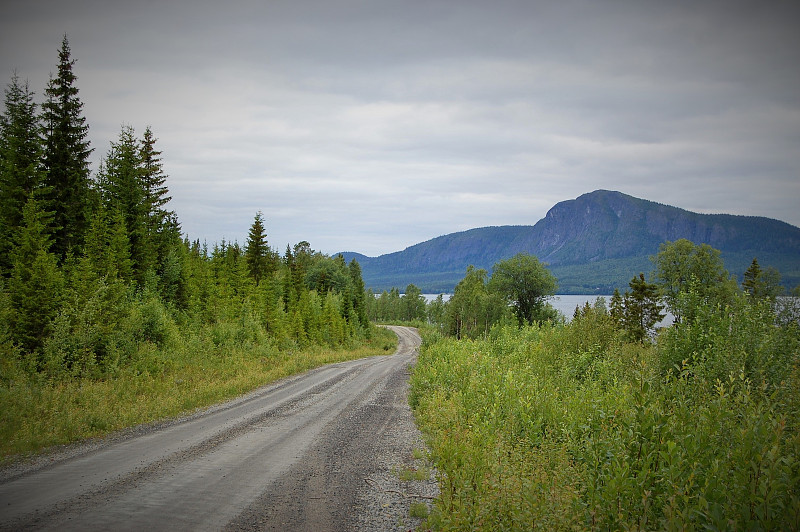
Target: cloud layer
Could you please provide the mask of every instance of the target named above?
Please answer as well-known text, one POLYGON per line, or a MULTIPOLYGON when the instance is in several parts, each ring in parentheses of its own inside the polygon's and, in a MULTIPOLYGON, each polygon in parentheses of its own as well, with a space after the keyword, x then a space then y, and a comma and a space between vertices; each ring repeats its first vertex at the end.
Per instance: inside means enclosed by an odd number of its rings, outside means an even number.
POLYGON ((263 210, 271 243, 278 249, 305 239, 324 252, 351 250, 377 256, 446 233, 480 226, 536 223, 554 203, 603 187, 696 211, 769 216, 800 226, 800 156, 800 42, 796 30, 799 12, 788 3, 722 2, 540 2, 351 1, 187 2, 126 2, 122 7, 103 2, 17 2, 0 25, 0 71, 9 81, 14 68, 41 95, 49 72, 55 69, 61 36, 68 33, 97 161, 125 123, 141 131, 150 124, 163 151, 173 202, 188 236, 215 242, 223 238, 243 242, 256 211, 263 210))

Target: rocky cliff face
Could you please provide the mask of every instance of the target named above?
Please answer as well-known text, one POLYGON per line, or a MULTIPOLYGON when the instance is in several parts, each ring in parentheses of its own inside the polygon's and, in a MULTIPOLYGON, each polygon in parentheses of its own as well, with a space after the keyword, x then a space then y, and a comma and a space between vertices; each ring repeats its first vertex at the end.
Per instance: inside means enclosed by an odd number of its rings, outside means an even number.
POLYGON ((531 244, 538 257, 553 265, 582 263, 656 253, 661 243, 685 238, 696 243, 705 243, 724 252, 752 252, 754 256, 777 252, 800 258, 800 229, 780 221, 761 217, 698 214, 674 207, 636 198, 617 192, 599 190, 556 205, 533 227, 531 244))

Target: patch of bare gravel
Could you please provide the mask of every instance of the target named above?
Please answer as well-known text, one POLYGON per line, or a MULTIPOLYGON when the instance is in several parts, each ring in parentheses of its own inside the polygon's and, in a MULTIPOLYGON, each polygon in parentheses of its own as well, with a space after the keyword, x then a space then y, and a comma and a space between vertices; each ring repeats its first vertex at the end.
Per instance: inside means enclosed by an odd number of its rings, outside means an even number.
POLYGON ((435 471, 426 458, 427 450, 420 432, 416 426, 407 398, 408 387, 407 383, 394 403, 399 417, 376 442, 375 468, 364 480, 364 485, 360 491, 357 505, 353 510, 352 530, 375 531, 404 531, 416 529, 424 519, 411 516, 411 505, 424 504, 429 513, 439 492, 435 471))

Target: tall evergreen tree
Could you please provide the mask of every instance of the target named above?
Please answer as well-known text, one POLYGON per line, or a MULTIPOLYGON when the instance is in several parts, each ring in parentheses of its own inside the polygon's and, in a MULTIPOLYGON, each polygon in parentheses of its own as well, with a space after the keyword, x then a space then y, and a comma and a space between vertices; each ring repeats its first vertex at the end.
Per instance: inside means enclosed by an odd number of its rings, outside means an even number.
POLYGON ((136 280, 141 283, 147 270, 154 267, 155 259, 155 251, 148 238, 145 193, 142 176, 143 172, 140 159, 139 145, 135 137, 134 129, 129 126, 123 126, 117 142, 113 142, 98 176, 99 184, 105 209, 110 212, 118 212, 122 215, 130 243, 130 253, 136 280))
POLYGON ((761 298, 760 285, 762 271, 756 257, 754 258, 751 264, 745 272, 743 278, 742 286, 744 290, 754 298, 761 298))
POLYGON ((27 82, 21 84, 15 72, 5 92, 5 111, 0 117, 0 274, 7 275, 11 267, 9 259, 13 235, 22 226, 23 208, 32 194, 41 190, 43 175, 41 163, 42 151, 42 144, 39 119, 36 113, 36 105, 33 99, 34 94, 29 89, 27 82))
POLYGON ((296 300, 298 295, 293 282, 294 276, 294 271, 296 267, 295 260, 290 246, 287 243, 287 245, 284 257, 284 266, 285 264, 283 279, 282 293, 285 313, 289 313, 293 304, 296 300))
POLYGON ((54 211, 55 238, 53 250, 62 260, 68 253, 80 251, 87 228, 90 199, 90 182, 89 157, 92 151, 87 137, 88 130, 83 113, 83 104, 79 98, 76 82, 68 39, 65 34, 59 54, 58 76, 51 78, 45 91, 46 100, 42 107, 42 119, 44 130, 44 164, 50 200, 49 208, 54 211))
POLYGON ((156 139, 152 133, 152 129, 148 126, 145 130, 140 145, 140 160, 142 187, 144 192, 144 209, 146 220, 146 230, 159 270, 163 271, 167 257, 174 254, 175 247, 179 244, 180 236, 180 227, 175 212, 165 207, 171 199, 166 182, 167 176, 164 172, 161 156, 162 152, 155 148, 156 139))
POLYGON ((157 140, 152 133, 152 129, 148 125, 143 135, 140 147, 140 158, 142 170, 142 180, 145 193, 145 201, 149 217, 159 219, 167 217, 170 212, 163 208, 171 199, 166 183, 166 175, 163 170, 163 165, 161 157, 162 152, 154 148, 157 140))
POLYGON ((247 265, 249 274, 257 285, 270 273, 270 259, 269 261, 270 250, 267 242, 262 212, 258 211, 255 216, 254 221, 250 229, 245 251, 245 258, 247 265))
POLYGON ((360 325, 369 333, 369 320, 367 312, 367 295, 365 291, 365 285, 362 276, 362 271, 360 266, 354 257, 348 265, 352 289, 351 299, 354 312, 360 325))

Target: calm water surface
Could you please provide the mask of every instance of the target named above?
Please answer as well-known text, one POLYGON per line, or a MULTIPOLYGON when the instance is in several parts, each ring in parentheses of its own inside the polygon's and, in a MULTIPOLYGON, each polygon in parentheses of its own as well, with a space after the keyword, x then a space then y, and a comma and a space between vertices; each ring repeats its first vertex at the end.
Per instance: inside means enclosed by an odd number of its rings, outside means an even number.
MULTIPOLYGON (((551 305, 563 314, 568 322, 572 319, 576 306, 583 307, 587 302, 591 305, 594 305, 597 299, 602 297, 605 300, 606 308, 610 307, 611 295, 557 295, 548 300, 551 305)), ((664 326, 672 323, 672 317, 668 314, 664 321, 663 320, 658 326, 664 326)), ((423 294, 427 302, 434 300, 439 294, 423 294)), ((443 294, 444 301, 448 301, 452 294, 443 294)))

